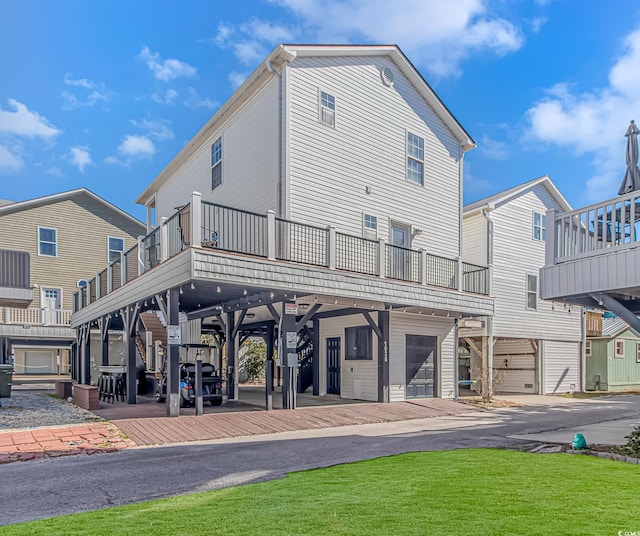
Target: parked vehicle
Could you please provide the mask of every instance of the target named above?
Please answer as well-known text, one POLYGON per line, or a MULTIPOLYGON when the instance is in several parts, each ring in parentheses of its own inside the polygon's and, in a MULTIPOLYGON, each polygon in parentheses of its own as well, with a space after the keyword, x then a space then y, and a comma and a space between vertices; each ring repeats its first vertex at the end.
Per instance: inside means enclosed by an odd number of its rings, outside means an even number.
MULTIPOLYGON (((180 347, 188 349, 197 348, 197 359, 202 359, 202 386, 203 402, 209 402, 213 406, 220 406, 223 400, 222 389, 222 378, 212 363, 205 361, 210 361, 211 353, 211 347, 200 344, 185 344, 180 347)), ((195 390, 195 375, 196 363, 192 362, 180 362, 179 367, 180 389, 180 407, 187 407, 194 406, 196 401, 195 390)), ((166 401, 167 391, 167 356, 165 355, 163 362, 161 378, 157 384, 155 396, 156 401, 160 403, 166 401)))

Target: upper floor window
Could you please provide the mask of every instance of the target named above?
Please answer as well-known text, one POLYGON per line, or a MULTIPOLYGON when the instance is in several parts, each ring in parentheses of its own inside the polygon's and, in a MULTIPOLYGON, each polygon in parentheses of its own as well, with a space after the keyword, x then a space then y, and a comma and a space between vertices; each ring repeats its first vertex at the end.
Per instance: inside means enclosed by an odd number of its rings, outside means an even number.
POLYGON ((407 180, 422 185, 424 184, 424 139, 409 132, 407 134, 407 180))
POLYGON ((222 138, 218 138, 213 144, 211 148, 211 164, 212 190, 214 189, 222 183, 222 138))
POLYGON ((320 91, 320 99, 319 118, 320 122, 329 126, 335 127, 335 97, 323 91, 320 91))
POLYGON ((368 238, 377 238, 377 234, 378 226, 377 217, 373 215, 367 214, 363 214, 363 220, 364 236, 368 238))
POLYGON ((640 363, 640 343, 636 343, 636 363, 640 363))
POLYGON ((41 256, 48 256, 57 257, 57 230, 53 228, 38 227, 38 254, 41 256))
POLYGON ((625 352, 625 341, 623 340, 616 340, 618 339, 614 340, 614 350, 615 352, 614 357, 619 358, 624 358, 625 352))
POLYGON ((533 212, 533 239, 536 240, 545 241, 546 237, 546 215, 538 212, 533 212))
POLYGON ((537 282, 538 278, 537 275, 527 274, 527 309, 537 309, 537 298, 538 286, 537 282))
POLYGON ((585 356, 587 357, 591 357, 592 355, 592 342, 591 340, 587 340, 586 342, 585 340, 585 356))
POLYGON ((124 252, 124 239, 115 237, 107 237, 108 249, 108 262, 110 263, 120 259, 120 254, 124 252))
POLYGON ((368 326, 359 326, 357 327, 350 327, 345 329, 346 346, 345 359, 348 360, 372 360, 371 328, 368 326))

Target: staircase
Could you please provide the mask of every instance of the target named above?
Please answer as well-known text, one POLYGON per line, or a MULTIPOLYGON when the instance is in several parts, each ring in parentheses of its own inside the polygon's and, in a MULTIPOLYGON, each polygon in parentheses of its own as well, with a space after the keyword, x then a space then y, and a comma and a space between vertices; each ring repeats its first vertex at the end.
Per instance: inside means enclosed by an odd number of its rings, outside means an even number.
POLYGON ((311 334, 308 332, 303 332, 299 337, 297 350, 299 366, 298 370, 297 387, 297 393, 304 393, 313 383, 313 365, 314 353, 313 340, 311 334))
POLYGON ((153 341, 161 341, 163 346, 166 347, 167 343, 167 335, 165 326, 159 316, 154 312, 145 312, 140 314, 140 319, 145 330, 152 333, 152 337, 153 341))

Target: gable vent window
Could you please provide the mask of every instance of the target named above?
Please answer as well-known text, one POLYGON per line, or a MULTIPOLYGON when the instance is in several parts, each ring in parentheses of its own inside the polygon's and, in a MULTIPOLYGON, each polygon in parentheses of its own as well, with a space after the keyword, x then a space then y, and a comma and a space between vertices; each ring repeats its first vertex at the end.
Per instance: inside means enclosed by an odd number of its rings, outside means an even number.
POLYGON ((407 180, 422 185, 424 184, 424 139, 409 132, 407 134, 407 180))
POLYGON ((381 72, 382 79, 384 84, 392 88, 394 80, 394 76, 393 72, 389 67, 385 67, 381 72))
POLYGON ((219 186, 222 182, 222 139, 218 138, 214 143, 211 148, 211 170, 212 184, 211 188, 212 190, 219 186))
POLYGON ((320 122, 329 126, 335 128, 335 97, 325 92, 321 91, 320 94, 320 99, 319 118, 320 122))

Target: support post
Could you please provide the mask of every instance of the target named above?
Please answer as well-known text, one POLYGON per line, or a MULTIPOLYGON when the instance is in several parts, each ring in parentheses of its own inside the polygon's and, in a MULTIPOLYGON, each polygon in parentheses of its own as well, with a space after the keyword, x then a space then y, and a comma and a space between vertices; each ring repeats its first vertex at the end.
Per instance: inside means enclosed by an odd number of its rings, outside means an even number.
MULTIPOLYGON (((170 417, 176 417, 180 415, 179 368, 179 344, 168 344, 167 365, 167 415, 170 417)), ((167 301, 166 305, 168 326, 179 326, 179 288, 171 288, 167 293, 167 301)))
POLYGON ((265 406, 267 411, 273 411, 273 377, 274 363, 273 359, 267 359, 265 365, 265 395, 266 399, 265 402, 265 406))
POLYGON ((456 288, 459 292, 463 290, 463 262, 461 257, 457 255, 456 260, 456 288))
POLYGON ((90 338, 90 325, 85 324, 82 329, 83 334, 82 347, 81 381, 79 382, 85 385, 90 385, 91 380, 90 367, 90 357, 91 353, 90 338))
POLYGON ((275 213, 272 209, 267 212, 267 230, 265 238, 266 240, 266 244, 267 258, 270 260, 275 260, 276 256, 276 222, 275 213))
POLYGON ((101 277, 100 272, 96 272, 95 280, 96 292, 96 300, 102 297, 101 294, 101 277))
POLYGON ((313 344, 313 358, 312 365, 313 377, 312 394, 315 396, 319 396, 320 392, 320 319, 316 318, 313 318, 313 344))
POLYGON ((99 320, 100 334, 101 334, 102 358, 101 360, 102 366, 109 366, 109 324, 110 322, 108 316, 104 316, 99 320))
MULTIPOLYGON (((127 267, 125 260, 124 254, 125 253, 121 252, 119 253, 120 257, 120 283, 122 287, 126 284, 128 275, 127 272, 127 267)), ((88 301, 90 301, 90 294, 88 297, 88 301)))
POLYGON ((545 266, 554 266, 557 250, 557 236, 556 225, 557 209, 551 209, 546 212, 546 217, 545 221, 546 225, 545 238, 545 266))
MULTIPOLYGON (((111 293, 113 289, 113 267, 111 263, 109 263, 107 267, 107 280, 106 284, 107 294, 111 293)), ((82 293, 81 288, 78 292, 78 294, 80 298, 79 300, 80 308, 82 308, 82 298, 81 300, 82 293)))
POLYGON ((236 368, 236 344, 234 332, 235 330, 235 312, 228 312, 225 325, 226 329, 226 341, 227 375, 227 396, 228 400, 237 400, 237 387, 236 383, 237 379, 236 368))
POLYGON ((337 248, 337 244, 336 229, 334 226, 328 226, 327 231, 327 265, 329 269, 336 269, 337 248))
POLYGON ((389 386, 389 333, 390 315, 389 311, 378 311, 378 326, 380 333, 378 340, 378 402, 387 403, 390 401, 389 386))
POLYGON ((422 248, 420 250, 420 284, 425 285, 427 284, 427 253, 426 249, 422 248))
POLYGON ((203 396, 202 371, 202 359, 196 359, 195 376, 195 392, 194 394, 195 398, 195 402, 196 416, 204 415, 203 396))
POLYGON ((161 217, 160 236, 160 263, 165 262, 168 258, 168 231, 166 223, 167 221, 167 217, 161 217))
POLYGON ((283 409, 296 409, 296 390, 295 386, 296 376, 296 369, 298 365, 298 356, 296 351, 297 343, 296 314, 295 302, 283 302, 282 306, 279 339, 280 339, 279 352, 279 356, 283 369, 283 383, 282 387, 283 403, 283 409))
POLYGON ((191 196, 190 217, 190 245, 200 247, 202 243, 202 194, 198 192, 194 191, 191 196))
POLYGON ((135 332, 135 328, 132 330, 127 326, 126 339, 126 344, 125 348, 126 354, 127 371, 126 378, 126 396, 128 404, 136 404, 137 400, 137 364, 136 355, 135 332))
POLYGON ((139 277, 144 271, 145 267, 144 256, 144 236, 138 236, 137 239, 138 244, 137 257, 137 271, 139 277))
POLYGON ((378 257, 377 261, 378 275, 381 279, 386 277, 386 241, 383 239, 378 239, 378 257))
POLYGON ((275 325, 268 327, 265 335, 266 355, 267 362, 271 361, 271 374, 270 379, 266 380, 268 385, 267 388, 272 392, 274 388, 274 366, 275 332, 275 325))

